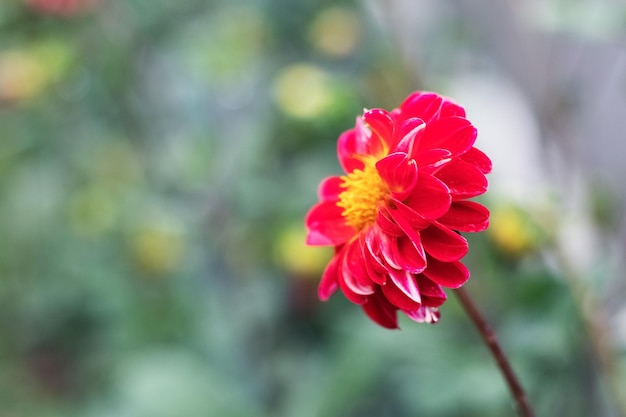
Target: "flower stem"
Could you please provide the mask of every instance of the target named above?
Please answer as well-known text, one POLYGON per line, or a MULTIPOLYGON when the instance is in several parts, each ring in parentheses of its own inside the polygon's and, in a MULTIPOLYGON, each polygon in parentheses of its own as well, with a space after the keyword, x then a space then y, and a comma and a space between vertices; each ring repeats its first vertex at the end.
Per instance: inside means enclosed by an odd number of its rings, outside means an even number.
POLYGON ((454 291, 464 309, 476 327, 485 343, 494 357, 503 375, 516 402, 518 411, 521 417, 534 417, 534 413, 528 401, 524 391, 507 358, 501 348, 492 330, 476 307, 471 298, 464 288, 459 288, 454 291))

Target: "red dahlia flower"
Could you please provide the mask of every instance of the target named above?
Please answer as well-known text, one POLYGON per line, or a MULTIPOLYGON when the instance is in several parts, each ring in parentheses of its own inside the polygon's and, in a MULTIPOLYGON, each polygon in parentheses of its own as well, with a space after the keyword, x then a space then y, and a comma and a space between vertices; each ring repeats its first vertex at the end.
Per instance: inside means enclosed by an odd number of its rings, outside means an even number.
POLYGON ((386 328, 397 328, 397 310, 401 311, 415 321, 435 323, 439 318, 438 308, 448 298, 442 287, 459 288, 469 279, 469 270, 459 261, 468 251, 467 240, 458 232, 477 232, 488 228, 489 212, 485 207, 468 199, 484 193, 487 189, 486 175, 491 169, 491 160, 474 146, 477 134, 475 127, 466 119, 464 109, 450 100, 433 93, 415 92, 390 113, 382 109, 365 110, 363 116, 357 118, 355 127, 343 133, 338 140, 338 159, 347 175, 326 178, 319 187, 320 202, 311 209, 306 218, 309 245, 335 246, 335 254, 325 269, 319 287, 319 298, 326 301, 338 287, 351 302, 360 305, 373 321, 386 328))

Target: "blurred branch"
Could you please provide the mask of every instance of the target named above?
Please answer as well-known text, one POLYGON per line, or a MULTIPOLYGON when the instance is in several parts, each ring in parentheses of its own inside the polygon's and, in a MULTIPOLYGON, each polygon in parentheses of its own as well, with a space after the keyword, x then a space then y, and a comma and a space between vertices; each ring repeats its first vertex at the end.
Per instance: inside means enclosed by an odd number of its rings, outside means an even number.
POLYGON ((594 293, 584 282, 581 276, 577 273, 578 269, 569 261, 567 256, 557 244, 556 256, 564 275, 567 279, 581 317, 588 341, 599 367, 601 376, 604 380, 615 405, 617 416, 626 417, 626 386, 620 373, 619 358, 615 349, 615 345, 607 325, 609 321, 605 310, 594 293))

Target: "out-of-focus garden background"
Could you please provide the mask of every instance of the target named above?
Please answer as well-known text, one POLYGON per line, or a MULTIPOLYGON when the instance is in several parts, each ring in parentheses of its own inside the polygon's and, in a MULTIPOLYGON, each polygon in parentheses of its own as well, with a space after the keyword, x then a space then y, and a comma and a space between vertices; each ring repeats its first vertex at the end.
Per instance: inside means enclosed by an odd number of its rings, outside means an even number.
POLYGON ((619 0, 538 0, 522 2, 494 0, 244 1, 174 0, 3 0, 0 11, 0 417, 159 417, 214 416, 269 417, 514 416, 508 391, 484 345, 452 295, 442 309, 442 322, 432 326, 401 320, 402 331, 381 330, 339 294, 324 304, 316 300, 316 284, 330 252, 304 247, 303 215, 316 200, 316 186, 323 177, 341 173, 335 155, 336 138, 366 106, 392 108, 414 89, 436 90, 462 103, 479 130, 478 146, 492 157, 491 189, 483 200, 492 210, 492 228, 471 239, 467 262, 473 274, 468 286, 508 352, 540 416, 626 416, 626 281, 624 274, 626 147, 626 6, 619 0))

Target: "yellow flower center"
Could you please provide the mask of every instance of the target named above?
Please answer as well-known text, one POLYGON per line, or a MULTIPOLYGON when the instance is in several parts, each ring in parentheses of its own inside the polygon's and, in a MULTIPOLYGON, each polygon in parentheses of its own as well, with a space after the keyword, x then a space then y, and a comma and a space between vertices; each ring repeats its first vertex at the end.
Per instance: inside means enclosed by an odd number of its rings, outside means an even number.
POLYGON ((345 217, 347 225, 352 226, 359 230, 374 223, 376 219, 379 204, 384 201, 385 197, 389 194, 389 188, 379 175, 375 165, 375 159, 364 160, 365 165, 363 170, 357 169, 345 176, 341 177, 343 181, 341 187, 347 189, 339 194, 340 201, 336 205, 345 209, 341 214, 345 217))

